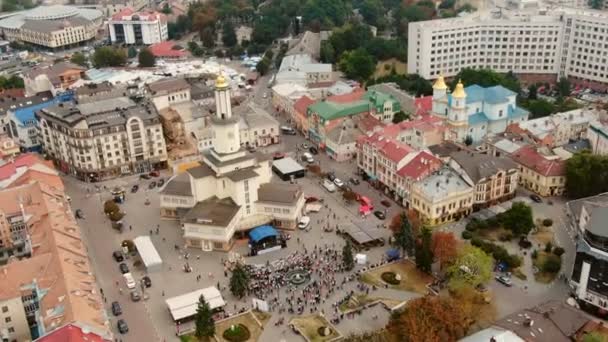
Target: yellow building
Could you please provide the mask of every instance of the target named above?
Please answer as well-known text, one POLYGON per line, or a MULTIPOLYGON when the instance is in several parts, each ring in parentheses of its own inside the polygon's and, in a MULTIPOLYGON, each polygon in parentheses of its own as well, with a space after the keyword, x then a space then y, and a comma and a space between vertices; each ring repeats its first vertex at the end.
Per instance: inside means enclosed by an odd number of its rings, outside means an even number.
POLYGON ((549 159, 538 152, 534 147, 528 146, 518 150, 510 157, 520 166, 519 184, 541 196, 557 196, 563 194, 565 189, 566 179, 565 175, 566 167, 566 162, 558 158, 554 159, 549 159))

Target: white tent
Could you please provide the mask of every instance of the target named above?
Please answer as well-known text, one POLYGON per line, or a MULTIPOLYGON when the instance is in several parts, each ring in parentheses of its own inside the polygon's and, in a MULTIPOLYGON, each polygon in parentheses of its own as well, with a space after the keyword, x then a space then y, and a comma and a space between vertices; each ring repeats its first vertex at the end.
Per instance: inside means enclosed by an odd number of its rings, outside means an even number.
POLYGON ((156 249, 153 244, 150 237, 151 236, 145 236, 140 236, 134 239, 133 241, 140 256, 145 266, 148 271, 155 271, 160 269, 162 264, 162 260, 156 249))
POLYGON ((166 303, 174 321, 190 317, 196 314, 196 312, 200 296, 202 295, 212 310, 223 306, 226 304, 218 289, 215 287, 209 287, 167 299, 166 303))
POLYGON ((361 265, 365 265, 367 262, 367 255, 363 254, 356 254, 355 257, 356 263, 361 265))

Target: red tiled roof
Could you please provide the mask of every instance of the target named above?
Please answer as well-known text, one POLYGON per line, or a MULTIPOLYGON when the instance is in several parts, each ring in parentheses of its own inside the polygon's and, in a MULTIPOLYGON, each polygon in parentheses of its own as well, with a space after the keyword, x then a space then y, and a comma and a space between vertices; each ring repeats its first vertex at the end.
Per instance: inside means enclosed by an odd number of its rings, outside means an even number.
POLYGON ((154 11, 149 11, 151 10, 146 11, 136 12, 131 7, 126 7, 119 12, 113 15, 112 18, 114 20, 121 20, 125 17, 136 15, 140 16, 140 20, 147 20, 151 21, 156 20, 166 21, 166 18, 164 14, 154 11))
POLYGON ((325 100, 328 101, 338 103, 349 103, 357 101, 361 99, 365 93, 364 89, 359 88, 350 93, 347 94, 335 95, 329 97, 325 100))
POLYGON ((426 96, 419 98, 415 98, 414 102, 416 109, 416 115, 425 115, 431 112, 432 110, 432 103, 433 97, 431 96, 426 96))
POLYGON ((149 49, 155 57, 168 58, 177 58, 184 57, 189 55, 188 51, 183 49, 179 50, 172 49, 176 44, 171 41, 164 41, 166 42, 161 42, 150 46, 149 49))
POLYGON ((315 103, 315 101, 307 96, 303 95, 305 96, 300 97, 294 104, 294 108, 296 112, 301 113, 306 113, 306 112, 308 108, 311 104, 315 103))
POLYGON ((372 131, 376 127, 380 126, 381 127, 385 125, 378 119, 368 113, 364 114, 360 115, 357 122, 357 125, 360 130, 364 132, 368 132, 372 131))
POLYGON ((526 146, 521 148, 512 154, 511 157, 514 161, 544 176, 564 176, 565 174, 566 162, 560 159, 550 160, 541 155, 533 146, 526 146))
POLYGON ((84 342, 82 341, 91 342, 103 342, 112 341, 103 338, 97 334, 93 332, 87 330, 80 327, 75 324, 71 323, 63 327, 52 331, 46 335, 36 340, 36 342, 84 342))
POLYGON ((411 178, 415 180, 419 180, 429 174, 440 168, 442 164, 441 160, 434 156, 424 151, 421 151, 407 164, 398 171, 397 173, 399 176, 411 178))
POLYGON ((125 7, 120 11, 112 16, 112 19, 116 20, 120 20, 125 16, 129 16, 136 12, 132 8, 128 7, 125 7))
POLYGON ((390 140, 388 140, 381 149, 381 153, 387 158, 394 162, 398 162, 400 161, 413 151, 413 149, 407 145, 390 140))
POLYGON ((0 181, 10 177, 15 173, 17 168, 25 166, 29 167, 33 165, 38 163, 42 163, 53 168, 52 164, 42 159, 35 154, 27 153, 28 154, 23 154, 16 157, 13 162, 9 162, 6 164, 0 167, 0 181))

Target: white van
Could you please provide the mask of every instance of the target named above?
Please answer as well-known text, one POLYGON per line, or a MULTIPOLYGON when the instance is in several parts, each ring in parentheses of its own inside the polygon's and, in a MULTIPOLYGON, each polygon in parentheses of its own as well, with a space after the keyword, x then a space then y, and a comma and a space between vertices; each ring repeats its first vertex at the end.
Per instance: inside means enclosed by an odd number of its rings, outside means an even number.
POLYGON ((296 132, 294 128, 287 126, 281 126, 280 128, 283 134, 290 135, 296 135, 296 132))
POLYGON ((323 183, 323 187, 328 191, 331 192, 335 192, 336 190, 336 186, 333 182, 328 179, 324 179, 323 183))
POLYGON ((128 289, 134 289, 136 285, 136 283, 131 273, 124 273, 123 276, 125 280, 126 285, 128 289))
POLYGON ((307 152, 303 154, 302 159, 308 163, 314 163, 314 160, 313 155, 307 152))

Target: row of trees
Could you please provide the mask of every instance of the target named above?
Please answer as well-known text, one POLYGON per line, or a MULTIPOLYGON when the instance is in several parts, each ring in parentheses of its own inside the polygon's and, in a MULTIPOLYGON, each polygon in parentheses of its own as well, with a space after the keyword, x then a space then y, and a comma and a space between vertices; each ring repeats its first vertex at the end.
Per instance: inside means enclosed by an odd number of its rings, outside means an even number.
POLYGON ((595 155, 586 150, 575 154, 572 158, 568 159, 566 163, 566 192, 567 196, 574 199, 596 195, 608 191, 608 156, 595 155))
MULTIPOLYGON (((126 65, 129 58, 135 57, 137 54, 140 67, 154 67, 156 62, 156 58, 148 48, 143 48, 138 52, 133 48, 125 49, 105 46, 107 47, 98 47, 93 54, 92 61, 93 66, 97 68, 106 67, 121 67, 126 65)), ((71 59, 72 62, 79 65, 87 66, 88 62, 87 57, 80 53, 75 53, 71 59)))
POLYGON ((4 76, 0 76, 0 89, 25 88, 24 87, 24 82, 22 78, 16 75, 13 75, 9 77, 4 76))

